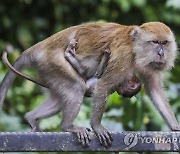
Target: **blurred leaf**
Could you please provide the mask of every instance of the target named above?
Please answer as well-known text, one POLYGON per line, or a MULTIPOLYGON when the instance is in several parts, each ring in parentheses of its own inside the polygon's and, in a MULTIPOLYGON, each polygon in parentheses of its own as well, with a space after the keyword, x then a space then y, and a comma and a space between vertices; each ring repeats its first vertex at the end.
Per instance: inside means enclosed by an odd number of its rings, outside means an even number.
POLYGON ((180 8, 180 1, 178 0, 167 0, 166 5, 170 7, 170 6, 175 8, 178 9, 180 8))
POLYGON ((125 12, 129 11, 130 7, 130 2, 126 0, 117 0, 116 2, 119 6, 123 12, 125 12))
POLYGON ((40 121, 39 126, 41 130, 49 130, 53 129, 53 130, 57 128, 58 126, 59 128, 60 122, 59 124, 60 120, 59 116, 56 115, 49 118, 45 119, 44 119, 40 121))

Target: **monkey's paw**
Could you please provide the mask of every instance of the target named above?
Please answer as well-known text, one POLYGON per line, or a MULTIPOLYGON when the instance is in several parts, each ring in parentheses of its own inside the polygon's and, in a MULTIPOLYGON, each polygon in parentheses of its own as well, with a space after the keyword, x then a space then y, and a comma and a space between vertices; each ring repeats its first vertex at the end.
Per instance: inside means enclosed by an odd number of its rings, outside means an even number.
POLYGON ((177 125, 172 125, 174 126, 170 129, 173 131, 180 131, 180 124, 175 124, 177 125))
POLYGON ((90 134, 90 129, 88 128, 79 127, 79 130, 74 133, 78 136, 77 137, 79 142, 80 143, 84 146, 89 146, 90 144, 90 139, 91 141, 90 134))
POLYGON ((31 132, 43 132, 38 128, 40 127, 33 127, 31 130, 31 132))
POLYGON ((100 144, 106 147, 110 147, 112 143, 113 139, 111 133, 101 125, 94 127, 93 129, 100 142, 100 144))

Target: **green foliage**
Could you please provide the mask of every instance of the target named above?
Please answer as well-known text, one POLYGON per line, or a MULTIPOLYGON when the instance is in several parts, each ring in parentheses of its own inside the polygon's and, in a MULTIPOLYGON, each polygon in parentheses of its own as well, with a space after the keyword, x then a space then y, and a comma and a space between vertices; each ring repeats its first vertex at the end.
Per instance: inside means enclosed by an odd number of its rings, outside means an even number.
MULTIPOLYGON (((125 0, 100 0, 96 1, 90 0, 86 0, 82 1, 78 0, 25 0, 18 0, 14 1, 6 0, 1 0, 0 3, 0 53, 6 45, 10 44, 14 47, 14 51, 10 54, 9 58, 11 62, 15 61, 22 51, 36 43, 65 28, 70 26, 92 21, 100 21, 115 22, 123 24, 140 24, 149 21, 160 21, 165 23, 172 28, 173 31, 176 36, 177 43, 180 45, 180 33, 179 29, 180 23, 180 0, 133 0, 129 1, 125 0)), ((106 110, 103 119, 103 124, 109 129, 113 131, 132 130, 168 130, 163 120, 152 104, 144 93, 143 89, 137 96, 130 99, 119 97, 116 92, 109 97, 106 110)), ((33 109, 41 103, 44 99, 41 91, 37 86, 30 82, 20 78, 17 78, 9 91, 4 104, 3 110, 0 114, 0 131, 14 131, 29 130, 29 127, 23 117, 25 113, 33 109)), ((180 94, 180 80, 179 76, 180 70, 180 56, 176 62, 175 68, 171 72, 166 74, 165 86, 169 97, 171 105, 176 115, 180 119, 180 94)), ((90 113, 91 99, 85 98, 80 112, 75 122, 79 125, 90 127, 89 122, 90 113)), ((59 126, 61 118, 59 114, 50 118, 40 121, 40 127, 45 131, 59 131, 59 126)), ((4 64, 0 60, 0 80, 1 82, 7 70, 4 64)), ((26 70, 25 72, 32 76, 36 75, 35 70, 26 70)))

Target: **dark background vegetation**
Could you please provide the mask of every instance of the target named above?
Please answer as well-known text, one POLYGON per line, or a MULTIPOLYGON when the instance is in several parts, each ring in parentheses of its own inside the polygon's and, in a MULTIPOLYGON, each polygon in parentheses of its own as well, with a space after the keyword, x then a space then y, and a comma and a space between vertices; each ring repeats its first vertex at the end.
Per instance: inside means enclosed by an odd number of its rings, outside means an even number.
MULTIPOLYGON (((152 21, 161 21, 168 25, 174 32, 178 45, 180 45, 180 0, 120 0, 13 0, 0 0, 0 53, 7 44, 12 44, 14 50, 8 57, 12 62, 26 49, 34 44, 67 27, 93 21, 98 21, 113 22, 130 25, 135 24, 139 25, 145 22, 152 21)), ((106 110, 103 119, 103 125, 112 131, 132 130, 136 131, 143 130, 169 130, 161 117, 147 97, 144 93, 144 90, 142 90, 137 96, 127 99, 120 97, 115 93, 109 97, 106 110)), ((18 77, 13 84, 7 95, 3 109, 0 113, 0 131, 30 131, 30 129, 23 117, 25 113, 33 109, 44 100, 43 92, 38 86, 28 81, 18 77)), ((169 97, 171 106, 178 119, 180 120, 180 75, 180 56, 176 62, 175 68, 170 72, 165 73, 165 85, 166 93, 169 97)), ((89 117, 91 110, 91 99, 85 98, 82 106, 81 111, 76 119, 75 123, 81 125, 89 127, 89 117)), ((44 131, 60 131, 59 126, 61 119, 61 115, 59 114, 39 122, 40 128, 44 131)), ((0 82, 1 82, 7 70, 6 66, 0 60, 0 82)), ((35 76, 36 72, 32 70, 26 70, 25 73, 35 76)))

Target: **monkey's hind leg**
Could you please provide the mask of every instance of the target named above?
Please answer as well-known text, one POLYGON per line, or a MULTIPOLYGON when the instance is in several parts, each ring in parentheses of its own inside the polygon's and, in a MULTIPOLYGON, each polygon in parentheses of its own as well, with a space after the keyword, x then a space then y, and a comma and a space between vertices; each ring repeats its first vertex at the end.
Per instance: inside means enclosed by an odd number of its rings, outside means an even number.
POLYGON ((90 139, 90 129, 73 125, 73 122, 77 115, 80 109, 81 103, 82 103, 84 94, 79 90, 75 90, 68 93, 68 96, 66 96, 66 103, 63 109, 62 117, 61 128, 64 131, 71 132, 76 134, 79 142, 84 146, 89 145, 90 139))
POLYGON ((40 130, 38 126, 37 120, 40 119, 46 118, 56 114, 58 112, 62 109, 62 104, 60 104, 59 100, 54 96, 49 96, 45 101, 41 103, 38 107, 31 111, 27 113, 26 112, 25 118, 31 127, 33 132, 41 131, 40 130))

